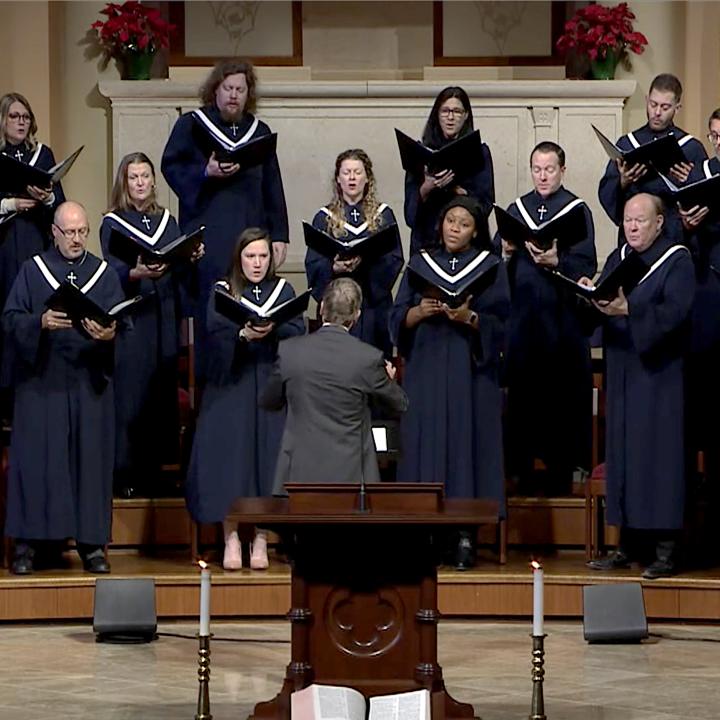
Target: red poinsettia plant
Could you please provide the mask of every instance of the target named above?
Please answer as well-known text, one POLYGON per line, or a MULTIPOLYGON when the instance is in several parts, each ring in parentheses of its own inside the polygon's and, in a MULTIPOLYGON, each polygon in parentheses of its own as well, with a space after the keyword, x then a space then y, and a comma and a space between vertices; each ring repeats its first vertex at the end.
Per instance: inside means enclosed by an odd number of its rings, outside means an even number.
POLYGON ((594 3, 578 9, 573 17, 566 22, 563 33, 557 41, 557 48, 564 53, 574 48, 579 55, 587 55, 592 61, 605 58, 608 52, 616 52, 619 56, 629 51, 640 55, 648 43, 646 36, 639 32, 634 31, 633 21, 636 17, 625 2, 612 7, 594 3))
POLYGON ((110 55, 123 55, 130 51, 153 53, 159 48, 167 48, 169 44, 169 37, 176 27, 164 20, 158 9, 146 7, 136 0, 129 0, 121 4, 109 3, 100 13, 107 16, 107 21, 98 20, 91 25, 91 29, 96 30, 100 41, 110 55))

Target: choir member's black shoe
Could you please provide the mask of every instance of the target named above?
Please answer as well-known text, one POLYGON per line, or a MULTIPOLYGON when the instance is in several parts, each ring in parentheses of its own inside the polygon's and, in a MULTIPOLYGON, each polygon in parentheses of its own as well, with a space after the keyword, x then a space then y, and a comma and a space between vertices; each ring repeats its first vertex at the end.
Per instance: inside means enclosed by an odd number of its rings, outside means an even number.
POLYGON ((462 533, 460 537, 456 551, 454 565, 456 570, 462 571, 471 569, 475 566, 476 556, 476 549, 469 534, 462 533))
POLYGON ((29 554, 24 554, 16 557, 13 561, 10 569, 12 574, 19 575, 28 575, 33 573, 34 569, 32 556, 29 554))
POLYGON ((668 559, 658 559, 650 565, 646 567, 642 574, 642 578, 651 580, 660 578, 671 577, 677 574, 677 568, 674 562, 668 559))
POLYGON ((629 568, 631 564, 629 556, 623 550, 618 550, 603 558, 598 558, 587 562, 587 567, 588 567, 594 570, 607 571, 629 568))
POLYGON ((98 574, 105 574, 110 573, 110 565, 104 557, 99 555, 83 559, 83 566, 86 572, 98 574))

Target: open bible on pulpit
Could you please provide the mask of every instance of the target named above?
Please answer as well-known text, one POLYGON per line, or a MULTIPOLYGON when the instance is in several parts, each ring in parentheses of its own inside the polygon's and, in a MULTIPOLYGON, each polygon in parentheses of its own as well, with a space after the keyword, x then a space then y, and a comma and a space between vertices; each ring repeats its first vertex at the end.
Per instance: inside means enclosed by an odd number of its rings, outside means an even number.
POLYGON ((291 720, 431 720, 430 697, 428 690, 424 689, 394 694, 375 696, 366 701, 362 693, 349 687, 313 684, 306 688, 291 694, 291 720))

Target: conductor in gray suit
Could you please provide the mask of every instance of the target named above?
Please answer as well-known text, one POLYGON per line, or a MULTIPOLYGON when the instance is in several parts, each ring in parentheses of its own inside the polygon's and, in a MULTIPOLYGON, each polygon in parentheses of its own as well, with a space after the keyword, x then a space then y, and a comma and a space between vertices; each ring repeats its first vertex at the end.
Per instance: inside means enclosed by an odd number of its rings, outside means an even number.
POLYGON ((275 475, 274 492, 282 495, 284 483, 359 483, 364 475, 365 482, 379 482, 380 478, 371 429, 371 406, 391 415, 398 415, 408 408, 407 394, 395 383, 395 369, 384 361, 381 351, 349 334, 349 330, 360 317, 362 298, 360 286, 350 278, 337 278, 328 285, 323 297, 320 310, 323 325, 315 333, 288 339, 280 343, 277 361, 259 401, 267 410, 279 410, 287 405, 287 417, 275 475))

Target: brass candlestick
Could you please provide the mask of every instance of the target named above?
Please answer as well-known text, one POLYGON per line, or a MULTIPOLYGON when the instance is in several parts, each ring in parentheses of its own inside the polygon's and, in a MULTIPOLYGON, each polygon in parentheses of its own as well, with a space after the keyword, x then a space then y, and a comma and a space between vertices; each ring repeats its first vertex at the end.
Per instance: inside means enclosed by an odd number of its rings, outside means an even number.
POLYGON ((532 670, 531 674, 533 683, 532 699, 529 720, 546 720, 544 705, 543 687, 544 677, 544 641, 546 634, 541 635, 532 635, 532 670))
POLYGON ((199 642, 198 659, 198 679, 199 685, 197 709, 195 720, 212 720, 212 715, 210 711, 209 689, 210 669, 210 640, 213 635, 198 635, 199 642))

